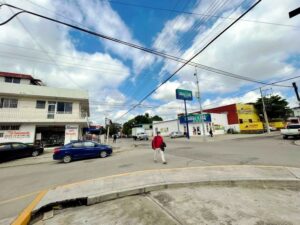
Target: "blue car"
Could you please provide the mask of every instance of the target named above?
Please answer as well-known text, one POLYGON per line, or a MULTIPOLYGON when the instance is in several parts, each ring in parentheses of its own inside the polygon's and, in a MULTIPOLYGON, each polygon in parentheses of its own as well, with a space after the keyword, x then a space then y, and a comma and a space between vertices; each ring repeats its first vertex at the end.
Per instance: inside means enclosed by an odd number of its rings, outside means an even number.
POLYGON ((61 147, 57 148, 54 149, 53 159, 56 160, 61 160, 65 163, 68 163, 74 160, 81 159, 89 158, 98 157, 104 158, 112 154, 112 147, 107 145, 105 145, 90 141, 72 141, 72 142, 68 144, 61 147))

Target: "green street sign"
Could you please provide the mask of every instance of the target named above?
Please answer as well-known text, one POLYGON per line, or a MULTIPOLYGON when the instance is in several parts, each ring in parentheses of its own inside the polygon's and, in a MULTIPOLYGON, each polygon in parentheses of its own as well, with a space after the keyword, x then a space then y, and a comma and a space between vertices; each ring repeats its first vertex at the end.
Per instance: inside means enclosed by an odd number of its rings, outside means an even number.
POLYGON ((176 89, 176 99, 185 100, 191 101, 193 100, 192 91, 180 89, 176 89))

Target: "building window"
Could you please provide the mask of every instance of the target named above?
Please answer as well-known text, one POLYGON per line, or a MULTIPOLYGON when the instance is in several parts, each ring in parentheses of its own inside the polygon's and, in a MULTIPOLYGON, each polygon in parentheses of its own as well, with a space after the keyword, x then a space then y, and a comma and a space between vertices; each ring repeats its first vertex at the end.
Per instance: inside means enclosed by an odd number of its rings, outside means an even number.
POLYGON ((36 104, 36 108, 40 109, 44 109, 45 107, 46 102, 45 101, 37 100, 36 104))
POLYGON ((19 78, 9 77, 5 77, 5 82, 10 83, 18 83, 19 84, 21 79, 19 78))
POLYGON ((253 122, 252 119, 249 119, 249 123, 252 123, 253 122))
POLYGON ((243 124, 243 119, 239 119, 239 123, 242 124, 243 124))
POLYGON ((20 129, 20 125, 0 125, 0 130, 19 130, 20 129))
POLYGON ((66 102, 58 102, 57 105, 57 113, 62 114, 71 114, 72 112, 72 103, 66 102))
POLYGON ((17 108, 18 104, 18 100, 17 99, 1 98, 0 103, 0 108, 17 108))

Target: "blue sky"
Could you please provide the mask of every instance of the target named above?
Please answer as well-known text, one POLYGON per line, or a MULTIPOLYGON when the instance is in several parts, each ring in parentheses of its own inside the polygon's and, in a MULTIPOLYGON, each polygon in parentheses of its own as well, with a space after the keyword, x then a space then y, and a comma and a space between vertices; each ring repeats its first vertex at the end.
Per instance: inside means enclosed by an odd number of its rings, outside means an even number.
MULTIPOLYGON (((3 34, 0 38, 0 51, 5 55, 1 55, 0 71, 21 72, 31 74, 43 80, 50 86, 85 89, 89 91, 92 116, 92 120, 103 124, 103 117, 109 117, 118 122, 122 122, 138 114, 146 113, 157 114, 166 119, 175 118, 176 113, 182 112, 182 102, 175 99, 175 88, 182 88, 196 91, 194 75, 195 68, 187 66, 143 103, 148 106, 139 107, 120 118, 128 109, 146 95, 170 74, 178 68, 180 64, 124 46, 26 15, 19 17, 22 22, 15 20, 3 27, 3 34), (3 57, 7 54, 14 60, 3 57)), ((195 0, 191 1, 177 0, 162 0, 158 1, 142 0, 119 0, 63 1, 5 0, 7 2, 29 10, 90 29, 106 35, 182 58, 189 59, 233 20, 223 18, 236 18, 252 4, 254 0, 236 0, 232 1, 220 0, 195 0), (173 12, 154 8, 175 10, 181 12, 173 12)), ((300 18, 288 19, 287 12, 299 6, 297 0, 280 1, 264 0, 241 21, 234 26, 193 61, 205 65, 266 82, 279 80, 299 75, 300 47, 297 41, 300 34, 300 18), (277 23, 272 25, 260 22, 277 23)), ((208 108, 231 103, 255 101, 259 96, 259 92, 251 90, 261 85, 220 75, 198 68, 203 105, 208 108)), ((273 87, 273 93, 287 98, 292 106, 296 104, 293 89, 273 87)), ((188 104, 189 112, 198 109, 197 100, 188 104)), ((2 9, 1 21, 12 13, 6 9, 2 9)), ((290 82, 282 84, 290 85, 290 82)))

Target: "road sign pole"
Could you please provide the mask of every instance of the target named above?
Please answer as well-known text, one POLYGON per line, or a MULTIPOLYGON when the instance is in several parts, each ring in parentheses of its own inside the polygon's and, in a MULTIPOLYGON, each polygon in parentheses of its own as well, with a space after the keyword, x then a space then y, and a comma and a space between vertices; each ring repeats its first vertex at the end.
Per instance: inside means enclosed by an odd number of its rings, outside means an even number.
POLYGON ((186 125, 186 129, 187 127, 186 132, 187 132, 186 137, 189 139, 190 138, 189 133, 188 118, 186 104, 186 100, 184 100, 185 110, 186 125))

